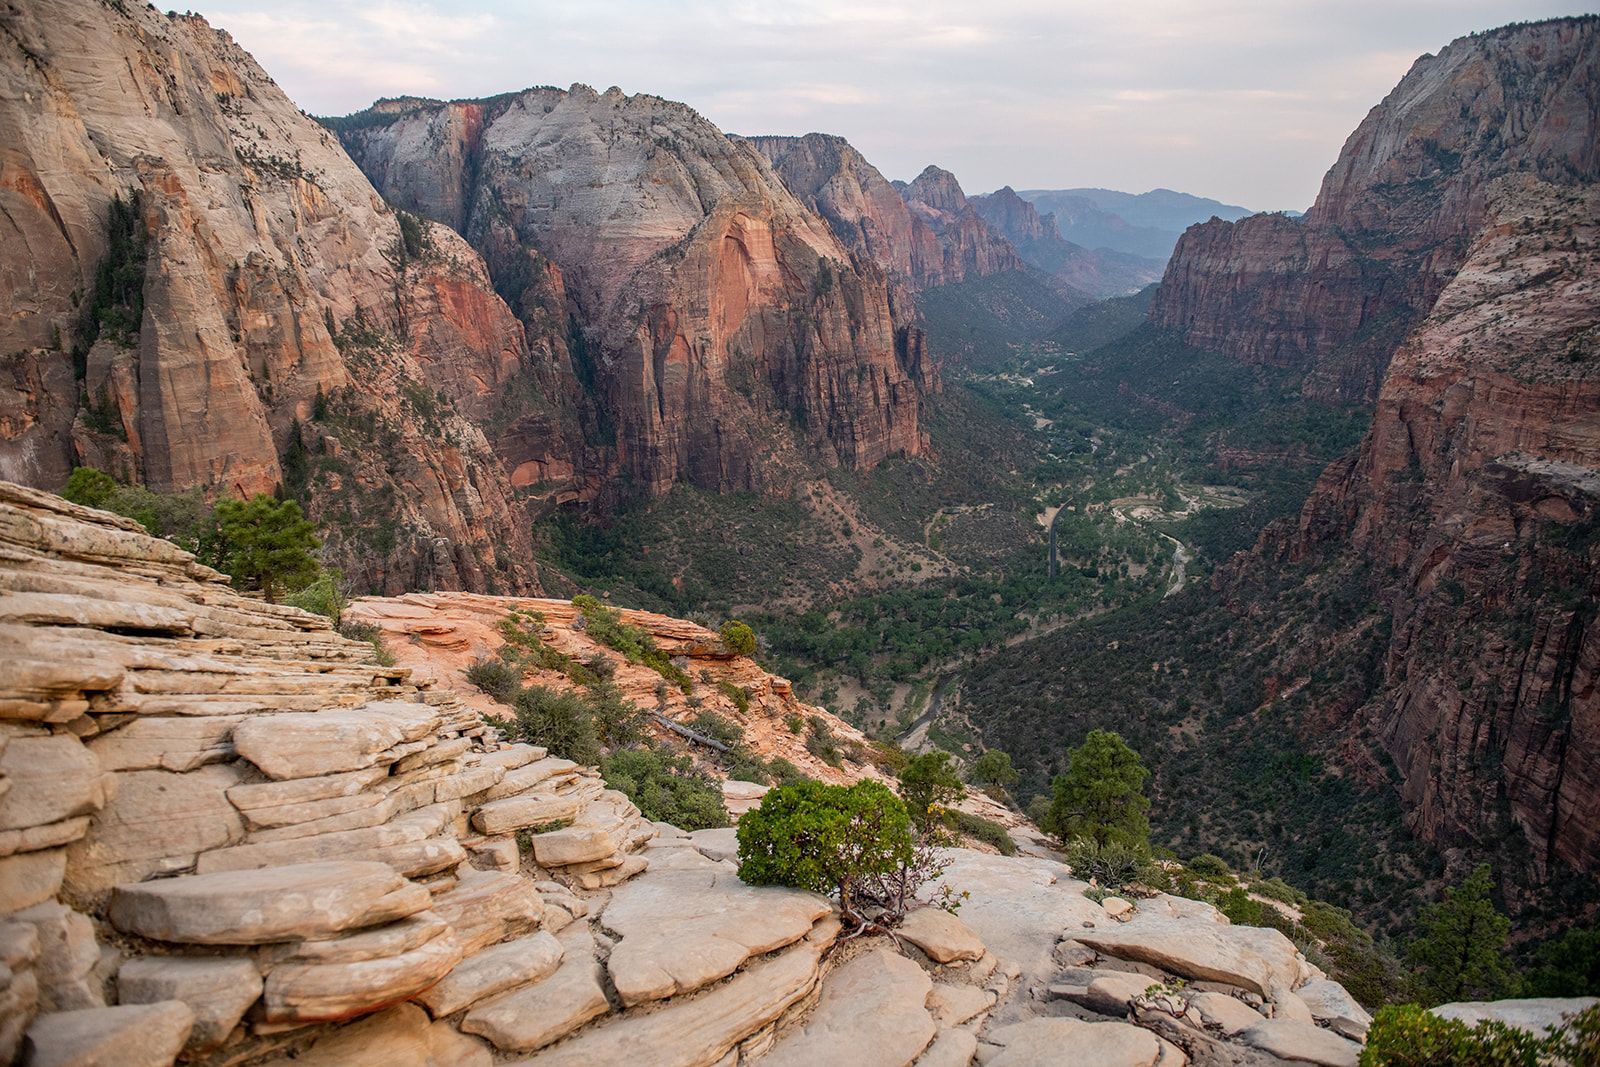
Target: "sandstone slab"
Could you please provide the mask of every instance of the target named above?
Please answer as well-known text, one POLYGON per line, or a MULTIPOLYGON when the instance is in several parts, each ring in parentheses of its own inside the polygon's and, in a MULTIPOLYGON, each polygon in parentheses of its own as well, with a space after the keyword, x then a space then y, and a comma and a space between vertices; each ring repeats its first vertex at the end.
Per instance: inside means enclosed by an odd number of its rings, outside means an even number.
POLYGON ((1212 991, 1199 991, 1190 996, 1190 1005, 1199 1015, 1206 1027, 1214 1028, 1230 1036, 1250 1029, 1262 1021, 1263 1015, 1237 998, 1226 994, 1212 991))
POLYGON ((1100 1067, 1153 1067, 1162 1057, 1162 1044, 1155 1035, 1136 1026, 1120 1022, 1090 1022, 1061 1018, 1037 1018, 990 1030, 985 1039, 1002 1047, 1001 1052, 985 1062, 985 1067, 1036 1067, 1043 1064, 1069 1062, 1100 1067))
POLYGON ((536 884, 517 874, 470 870, 462 872, 458 885, 434 898, 433 910, 452 927, 456 940, 468 954, 508 937, 528 932, 538 925, 545 912, 544 903, 536 884))
POLYGON ((1435 1015, 1463 1022, 1470 1026, 1485 1020, 1494 1020, 1510 1026, 1536 1033, 1541 1033, 1561 1024, 1566 1018, 1600 1003, 1600 998, 1590 997, 1571 998, 1538 998, 1516 999, 1487 1002, 1459 1002, 1446 1004, 1430 1009, 1435 1015))
POLYGON ((748 959, 802 939, 831 908, 828 902, 815 894, 773 887, 749 887, 724 869, 703 867, 650 872, 617 888, 601 917, 605 926, 621 937, 609 957, 608 970, 623 1005, 632 1005, 689 992, 730 974, 748 959))
POLYGON ((602 982, 601 964, 595 959, 594 940, 585 926, 576 925, 563 932, 559 939, 563 953, 561 965, 549 977, 482 1002, 470 1009, 460 1024, 463 1032, 483 1036, 502 1051, 534 1051, 557 1040, 610 1010, 602 982))
POLYGON ((299 1023, 344 1020, 402 1002, 432 987, 462 959, 463 951, 451 935, 437 937, 399 955, 347 962, 289 962, 275 966, 267 976, 263 993, 263 1020, 269 1023, 299 1023))
POLYGON ((1202 923, 1141 915, 1131 921, 1108 928, 1072 931, 1070 936, 1085 945, 1118 958, 1149 964, 1186 978, 1228 983, 1270 998, 1277 988, 1292 989, 1306 972, 1294 943, 1274 929, 1202 923))
POLYGON ((168 1001, 155 1004, 95 1008, 41 1015, 27 1028, 25 1060, 32 1067, 169 1067, 186 1044, 193 1021, 193 1012, 182 1002, 168 1001))
POLYGON ((111 900, 109 918, 118 929, 156 940, 179 943, 241 945, 331 936, 349 929, 403 917, 426 909, 432 900, 425 888, 406 881, 385 864, 366 862, 331 862, 244 872, 196 875, 118 887, 111 900))
POLYGON ((1372 1021, 1370 1013, 1339 983, 1323 978, 1306 982, 1294 991, 1316 1020, 1325 1022, 1329 1027, 1347 1038, 1358 1039, 1366 1033, 1372 1021))
POLYGON ((941 1030, 933 1042, 916 1062, 917 1067, 969 1067, 978 1049, 978 1038, 968 1030, 958 1028, 941 1030))
POLYGON ((540 865, 549 868, 585 863, 605 859, 617 852, 617 845, 605 830, 591 827, 569 827, 532 835, 532 848, 535 861, 540 865))
MULTIPOLYGON (((504 834, 527 828, 534 828, 560 822, 569 822, 577 816, 581 806, 576 799, 538 794, 526 794, 485 803, 473 816, 472 823, 477 830, 486 834, 504 834)), ((550 846, 546 844, 546 853, 550 854, 550 846)))
POLYGON ((219 1046, 240 1022, 245 1012, 261 995, 262 978, 254 962, 247 958, 135 957, 124 963, 117 973, 117 995, 119 1004, 150 1004, 165 1001, 180 1001, 188 1005, 194 1015, 194 1025, 187 1042, 191 1050, 203 1050, 219 1046))
POLYGON ((926 906, 909 913, 896 931, 897 935, 915 945, 937 963, 978 960, 986 950, 983 942, 972 930, 956 916, 937 907, 926 906))
POLYGON ((492 946, 463 961, 439 982, 416 998, 436 1018, 442 1018, 506 990, 535 982, 553 973, 562 962, 563 948, 554 936, 544 930, 530 936, 492 946))
POLYGON ((315 713, 254 716, 234 728, 233 743, 238 754, 273 779, 284 780, 315 777, 356 770, 378 764, 386 753, 403 743, 428 737, 438 723, 438 712, 424 704, 388 701, 371 703, 359 708, 326 710, 315 713))
POLYGON ((1323 1067, 1356 1067, 1362 1046, 1312 1024, 1294 1019, 1264 1019, 1239 1035, 1238 1040, 1251 1047, 1259 1049, 1284 1060, 1317 1064, 1323 1067))
POLYGON ((721 1061, 739 1043, 767 1026, 815 987, 820 955, 838 927, 834 926, 773 957, 750 966, 732 980, 688 1001, 672 1002, 651 1013, 630 1013, 594 1025, 520 1067, 592 1067, 596 1064, 649 1064, 653 1067, 708 1067, 721 1061))
POLYGON ((107 795, 106 784, 98 759, 78 738, 69 734, 13 737, 0 753, 0 775, 10 786, 0 797, 0 830, 29 828, 95 812, 104 804, 107 795))
POLYGON ((933 1014, 936 1023, 942 1027, 953 1027, 961 1024, 989 1009, 997 1001, 994 992, 974 985, 956 984, 937 982, 928 997, 926 1006, 933 1014))
POLYGON ((814 1064, 854 1062, 892 1067, 906 1067, 922 1053, 935 1036, 936 1026, 925 1005, 933 983, 919 965, 897 954, 881 948, 850 960, 826 975, 818 1004, 803 1029, 785 1036, 761 1062, 769 1067, 809 1067, 814 1064))

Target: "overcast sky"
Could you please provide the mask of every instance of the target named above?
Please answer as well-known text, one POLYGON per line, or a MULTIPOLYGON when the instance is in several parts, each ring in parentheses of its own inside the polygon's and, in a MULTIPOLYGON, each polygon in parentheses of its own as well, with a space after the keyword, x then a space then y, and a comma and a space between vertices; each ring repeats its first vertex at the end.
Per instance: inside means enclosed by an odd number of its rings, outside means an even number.
POLYGON ((1161 185, 1260 209, 1306 208, 1345 137, 1420 55, 1478 28, 1583 11, 1584 0, 972 0, 677 0, 210 0, 200 11, 247 47, 300 106, 315 114, 344 114, 383 96, 477 97, 533 85, 613 85, 685 101, 726 131, 744 134, 826 132, 844 135, 889 177, 908 179, 931 161, 954 171, 970 193, 999 188, 1101 186, 1139 192, 1161 185))

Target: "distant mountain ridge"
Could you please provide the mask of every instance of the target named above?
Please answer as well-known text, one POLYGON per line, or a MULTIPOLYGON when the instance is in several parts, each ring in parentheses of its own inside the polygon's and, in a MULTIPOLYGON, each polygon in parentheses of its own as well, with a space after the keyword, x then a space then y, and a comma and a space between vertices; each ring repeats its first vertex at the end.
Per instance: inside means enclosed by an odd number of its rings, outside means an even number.
POLYGON ((1018 196, 1034 205, 1041 215, 1054 215, 1062 238, 1090 249, 1106 249, 1165 262, 1169 258, 1178 238, 1188 226, 1217 217, 1231 222, 1254 213, 1251 209, 1160 187, 1138 195, 1104 188, 1072 188, 1059 190, 1031 189, 1017 191, 1018 196))

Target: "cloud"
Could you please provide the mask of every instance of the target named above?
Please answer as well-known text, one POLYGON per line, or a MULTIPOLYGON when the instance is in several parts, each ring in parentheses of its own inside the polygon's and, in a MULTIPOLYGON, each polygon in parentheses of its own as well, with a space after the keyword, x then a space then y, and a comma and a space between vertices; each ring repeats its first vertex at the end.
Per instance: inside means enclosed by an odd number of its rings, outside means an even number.
POLYGON ((984 0, 483 0, 210 0, 202 13, 234 34, 301 105, 314 113, 344 113, 392 95, 481 96, 537 84, 618 86, 686 101, 731 133, 842 133, 891 177, 911 177, 932 159, 954 170, 968 189, 1102 185, 1138 191, 1164 185, 1259 208, 1306 207, 1348 133, 1420 56, 1467 32, 1515 20, 1578 12, 1572 0, 1382 0, 984 0))

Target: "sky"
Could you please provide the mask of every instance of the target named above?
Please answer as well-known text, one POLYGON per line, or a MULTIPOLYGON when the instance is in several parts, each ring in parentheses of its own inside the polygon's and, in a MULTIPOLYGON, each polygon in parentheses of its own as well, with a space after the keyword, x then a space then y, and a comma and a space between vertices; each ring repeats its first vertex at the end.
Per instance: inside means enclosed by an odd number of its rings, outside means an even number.
POLYGON ((858 0, 431 0, 211 0, 199 11, 249 49, 299 106, 314 114, 346 114, 385 96, 480 97, 534 85, 618 87, 684 101, 730 134, 842 134, 890 178, 910 179, 930 162, 953 170, 967 191, 1098 186, 1136 192, 1164 186, 1260 210, 1305 209, 1346 137, 1419 57, 1466 33, 1513 22, 1582 12, 1584 0, 1081 0, 858 0))

